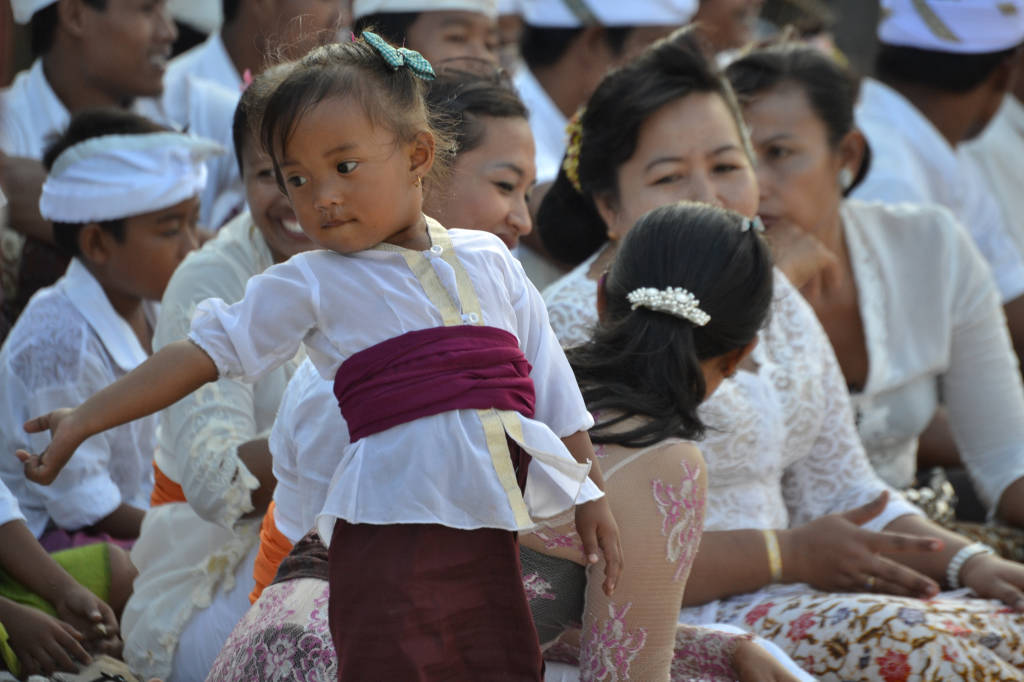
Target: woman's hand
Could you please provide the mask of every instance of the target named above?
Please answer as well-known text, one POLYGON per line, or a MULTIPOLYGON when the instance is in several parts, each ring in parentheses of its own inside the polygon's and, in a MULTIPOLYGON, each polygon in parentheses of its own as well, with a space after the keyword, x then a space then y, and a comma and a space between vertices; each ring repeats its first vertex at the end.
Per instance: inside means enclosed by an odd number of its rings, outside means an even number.
POLYGON ((622 554, 618 527, 612 514, 606 496, 577 506, 575 512, 575 524, 577 532, 583 544, 584 561, 586 565, 597 564, 600 559, 599 552, 603 553, 605 562, 603 590, 609 597, 613 593, 623 567, 622 554))
POLYGON ((911 552, 932 552, 940 550, 944 544, 938 539, 897 533, 868 531, 859 526, 880 514, 887 504, 888 492, 883 492, 879 497, 865 505, 844 513, 825 516, 800 527, 778 533, 782 549, 784 580, 807 583, 820 590, 835 592, 873 591, 929 599, 940 591, 938 584, 930 578, 881 554, 911 552))
POLYGON ((769 246, 776 265, 796 288, 810 300, 809 293, 812 297, 823 280, 839 276, 840 264, 835 254, 830 250, 816 237, 792 223, 782 221, 775 223, 765 231, 764 236, 769 246))
POLYGON ((62 408, 30 420, 23 425, 26 433, 39 433, 50 429, 52 437, 50 445, 39 456, 19 449, 15 454, 24 463, 24 472, 27 479, 43 485, 48 485, 53 482, 83 440, 76 432, 73 419, 74 409, 62 408))
POLYGON ((779 661, 755 641, 751 640, 745 640, 738 645, 733 655, 732 665, 737 677, 740 682, 798 682, 799 678, 793 674, 779 661))
POLYGON ((963 586, 968 587, 980 597, 999 600, 1019 612, 1024 612, 1024 566, 993 555, 982 554, 970 558, 961 568, 960 581, 963 586))
POLYGON ((83 636, 75 628, 40 611, 5 600, 0 615, 9 636, 9 642, 22 667, 21 673, 23 677, 35 674, 49 676, 58 671, 72 672, 78 669, 77 663, 88 663, 91 659, 82 644, 83 636))
POLYGON ((61 591, 61 596, 53 604, 61 620, 70 625, 83 635, 89 649, 94 653, 103 653, 119 658, 123 644, 119 636, 119 630, 116 618, 110 606, 90 591, 77 583, 73 583, 66 589, 61 591))

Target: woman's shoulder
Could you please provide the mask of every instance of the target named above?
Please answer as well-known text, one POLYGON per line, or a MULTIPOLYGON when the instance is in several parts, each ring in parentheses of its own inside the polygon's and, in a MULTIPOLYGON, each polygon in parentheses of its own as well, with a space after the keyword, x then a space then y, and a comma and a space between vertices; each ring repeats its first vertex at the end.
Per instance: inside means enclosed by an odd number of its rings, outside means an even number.
POLYGON ((639 477, 653 480, 677 476, 682 469, 693 471, 702 469, 704 463, 703 456, 697 444, 692 441, 672 437, 642 448, 629 448, 613 445, 596 445, 595 450, 604 476, 609 482, 618 475, 623 480, 639 477))
POLYGON ((964 228, 950 210, 945 207, 933 204, 893 203, 847 199, 840 207, 846 233, 891 253, 899 248, 898 258, 933 258, 937 247, 951 247, 968 236, 964 228))

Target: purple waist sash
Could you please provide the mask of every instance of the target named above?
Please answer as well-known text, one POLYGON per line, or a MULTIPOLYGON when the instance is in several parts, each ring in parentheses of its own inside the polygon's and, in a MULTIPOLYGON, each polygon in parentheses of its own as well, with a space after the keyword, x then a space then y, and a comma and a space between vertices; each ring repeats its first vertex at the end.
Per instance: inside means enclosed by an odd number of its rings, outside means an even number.
POLYGON ((496 409, 516 411, 530 418, 534 413, 535 397, 530 365, 520 350, 516 337, 506 331, 492 327, 463 325, 413 331, 383 342, 352 355, 340 367, 334 380, 334 392, 343 416, 347 422, 352 442, 395 426, 423 417, 460 409, 496 409))

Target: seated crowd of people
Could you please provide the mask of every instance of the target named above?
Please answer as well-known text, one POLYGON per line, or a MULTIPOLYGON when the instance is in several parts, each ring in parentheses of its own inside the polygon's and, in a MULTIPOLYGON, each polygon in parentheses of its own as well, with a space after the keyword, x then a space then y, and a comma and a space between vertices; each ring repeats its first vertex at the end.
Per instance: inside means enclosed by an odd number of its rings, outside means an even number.
POLYGON ((33 58, 0 95, 0 677, 129 681, 526 680, 577 681, 1024 680, 1024 223, 1024 0, 881 0, 872 74, 857 75, 833 40, 845 27, 817 0, 792 4, 810 18, 796 28, 779 0, 225 0, 4 0, 33 58))

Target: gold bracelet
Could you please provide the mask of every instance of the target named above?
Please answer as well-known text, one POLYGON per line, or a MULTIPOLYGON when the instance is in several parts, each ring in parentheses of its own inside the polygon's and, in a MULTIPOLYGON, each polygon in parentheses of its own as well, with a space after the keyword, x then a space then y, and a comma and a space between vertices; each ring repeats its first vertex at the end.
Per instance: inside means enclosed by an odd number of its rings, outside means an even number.
POLYGON ((762 530, 765 542, 767 556, 771 574, 771 579, 772 583, 778 583, 782 582, 782 563, 778 540, 775 530, 762 530))

